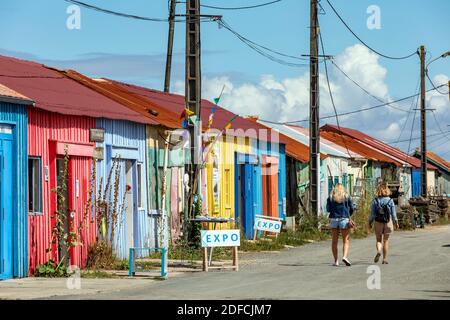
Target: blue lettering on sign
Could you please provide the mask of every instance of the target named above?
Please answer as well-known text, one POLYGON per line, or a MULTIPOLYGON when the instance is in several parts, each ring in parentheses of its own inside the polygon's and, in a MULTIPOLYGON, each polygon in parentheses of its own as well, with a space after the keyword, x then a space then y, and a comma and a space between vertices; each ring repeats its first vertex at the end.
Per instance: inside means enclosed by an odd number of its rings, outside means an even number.
POLYGON ((228 239, 228 235, 224 234, 223 236, 223 240, 224 242, 228 239))
POLYGON ((211 235, 207 235, 206 237, 206 241, 209 242, 211 242, 211 235))
POLYGON ((220 242, 219 235, 214 235, 214 239, 215 237, 214 242, 220 242))
POLYGON ((238 235, 236 234, 232 234, 231 237, 232 242, 233 241, 237 241, 238 239, 238 235))

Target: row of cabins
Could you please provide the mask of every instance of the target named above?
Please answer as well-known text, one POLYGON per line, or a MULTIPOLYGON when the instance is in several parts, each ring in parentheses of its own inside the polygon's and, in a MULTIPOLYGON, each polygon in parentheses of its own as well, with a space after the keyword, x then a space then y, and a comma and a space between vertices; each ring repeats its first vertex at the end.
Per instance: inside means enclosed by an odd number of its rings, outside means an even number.
MULTIPOLYGON (((189 159, 189 145, 168 150, 169 155, 165 158, 165 149, 177 141, 167 141, 182 128, 180 116, 184 110, 184 97, 105 79, 91 79, 73 71, 58 70, 33 62, 0 56, 0 109, 1 205, 4 216, 1 224, 0 241, 1 249, 0 279, 25 276, 34 273, 37 266, 51 260, 58 261, 64 254, 52 240, 52 231, 56 224, 54 212, 58 209, 56 191, 61 185, 65 167, 64 158, 68 155, 68 182, 65 196, 70 213, 68 219, 71 230, 76 230, 84 223, 79 239, 82 244, 70 249, 70 264, 84 267, 87 262, 89 246, 95 242, 99 234, 93 203, 97 194, 105 190, 111 168, 118 160, 121 178, 117 187, 118 201, 124 208, 114 240, 114 250, 119 258, 128 258, 128 247, 158 247, 160 242, 162 210, 167 210, 170 218, 170 232, 173 242, 181 236, 185 194, 185 166, 189 159), (166 189, 161 191, 165 175, 166 189)), ((282 218, 286 217, 285 146, 290 145, 289 155, 300 161, 305 161, 302 145, 285 136, 272 137, 270 131, 261 124, 242 118, 205 100, 202 103, 204 136, 213 140, 232 118, 232 128, 225 131, 208 155, 201 182, 204 213, 214 216, 223 216, 236 219, 248 237, 253 231, 253 216, 261 213, 282 218), (213 126, 208 127, 209 113, 215 108, 213 126)), ((109 187, 109 197, 115 196, 109 187)))
MULTIPOLYGON (((372 194, 375 186, 382 181, 387 182, 395 192, 395 203, 401 195, 406 199, 421 196, 421 166, 420 155, 417 151, 412 155, 407 154, 396 148, 356 130, 327 124, 320 128, 321 169, 320 188, 321 211, 326 212, 325 203, 335 183, 342 183, 352 197, 359 198, 366 192, 372 194)), ((307 201, 308 173, 308 163, 302 163, 288 157, 287 161, 288 205, 288 214, 296 214, 300 211, 305 210, 304 205, 307 201)), ((428 151, 427 178, 428 196, 449 196, 450 190, 449 163, 428 151)), ((309 145, 309 130, 298 126, 278 124, 255 119, 259 123, 278 131, 306 145, 309 145)))
MULTIPOLYGON (((184 110, 184 97, 107 79, 92 79, 73 71, 63 71, 32 62, 0 56, 0 148, 1 206, 3 217, 0 227, 0 279, 25 276, 34 273, 37 266, 51 259, 58 261, 62 254, 51 240, 55 222, 54 213, 57 209, 56 190, 64 173, 64 156, 68 153, 68 182, 66 196, 72 229, 85 224, 79 239, 82 244, 70 249, 70 265, 86 266, 89 246, 95 242, 100 233, 93 204, 97 195, 105 191, 111 169, 116 164, 120 173, 117 187, 118 201, 123 207, 114 241, 114 251, 119 258, 127 259, 129 247, 157 247, 161 245, 162 211, 168 212, 172 244, 182 236, 186 190, 185 166, 190 160, 189 144, 179 145, 179 138, 184 136, 180 116, 184 110)), ((200 185, 204 215, 234 218, 246 238, 253 238, 254 215, 262 214, 283 219, 298 214, 307 205, 308 175, 309 143, 308 130, 297 126, 275 125, 253 118, 240 117, 203 99, 202 104, 202 123, 205 141, 217 141, 206 155, 200 185), (232 118, 231 128, 220 134, 232 118), (211 127, 208 120, 214 109, 214 117, 211 127)), ((342 182, 353 196, 359 196, 365 185, 381 180, 400 181, 400 188, 409 198, 420 192, 420 160, 354 130, 326 125, 321 129, 321 204, 325 203, 333 185, 342 182)), ((429 186, 433 187, 437 167, 429 163, 429 186)), ((230 223, 221 228, 235 227, 230 223)), ((109 198, 114 197, 110 187, 109 198)), ((441 173, 441 179, 449 178, 441 173)))

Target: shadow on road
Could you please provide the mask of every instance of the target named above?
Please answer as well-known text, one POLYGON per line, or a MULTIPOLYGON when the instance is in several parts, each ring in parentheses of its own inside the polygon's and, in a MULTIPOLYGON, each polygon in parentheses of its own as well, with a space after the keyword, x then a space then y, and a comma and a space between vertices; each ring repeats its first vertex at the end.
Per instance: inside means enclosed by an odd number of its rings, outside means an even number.
POLYGON ((450 244, 445 244, 447 245, 442 245, 442 247, 450 247, 450 244))
POLYGON ((446 299, 450 299, 450 290, 413 290, 416 291, 428 293, 435 293, 428 296, 434 298, 446 299), (446 294, 448 295, 445 295, 446 294))
MULTIPOLYGON (((290 264, 286 263, 278 264, 278 266, 285 267, 309 267, 326 266, 335 267, 331 264, 333 263, 294 263, 290 264)), ((365 265, 371 265, 374 264, 366 261, 365 261, 352 261, 352 266, 365 265)), ((346 267, 342 262, 341 268, 342 267, 346 267)))

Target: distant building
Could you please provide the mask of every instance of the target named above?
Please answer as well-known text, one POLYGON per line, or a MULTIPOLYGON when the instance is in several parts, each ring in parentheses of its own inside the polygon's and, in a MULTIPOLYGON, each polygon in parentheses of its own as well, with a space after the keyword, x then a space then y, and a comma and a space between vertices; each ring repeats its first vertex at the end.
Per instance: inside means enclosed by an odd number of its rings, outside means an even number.
MULTIPOLYGON (((433 165, 437 168, 435 178, 433 183, 434 185, 433 195, 446 195, 450 197, 450 163, 437 155, 431 151, 427 151, 427 161, 433 165)), ((421 159, 420 149, 416 149, 413 155, 418 159, 421 159)))

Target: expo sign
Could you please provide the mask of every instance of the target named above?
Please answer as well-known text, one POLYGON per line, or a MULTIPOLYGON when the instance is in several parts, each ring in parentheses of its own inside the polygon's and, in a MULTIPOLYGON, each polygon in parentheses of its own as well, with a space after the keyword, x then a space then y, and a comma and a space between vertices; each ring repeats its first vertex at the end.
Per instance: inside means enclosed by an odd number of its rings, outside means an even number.
POLYGON ((236 247, 240 246, 240 230, 201 230, 201 247, 236 247))
POLYGON ((257 230, 270 232, 277 233, 281 233, 282 223, 281 221, 272 220, 261 218, 256 217, 254 227, 257 230))

